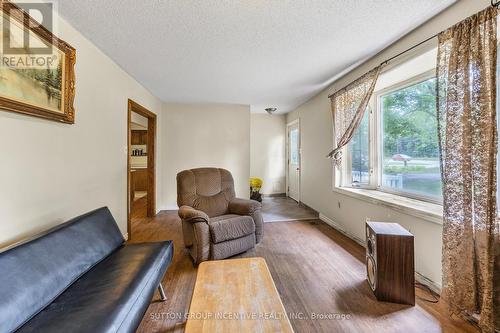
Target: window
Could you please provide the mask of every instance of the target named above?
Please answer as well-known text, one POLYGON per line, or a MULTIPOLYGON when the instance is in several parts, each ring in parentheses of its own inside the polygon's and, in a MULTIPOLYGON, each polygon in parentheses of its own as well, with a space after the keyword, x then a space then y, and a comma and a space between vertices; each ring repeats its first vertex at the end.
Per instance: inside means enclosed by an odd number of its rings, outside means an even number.
POLYGON ((369 152, 369 113, 367 110, 358 128, 353 136, 349 145, 351 169, 351 183, 353 187, 367 186, 369 184, 370 176, 370 163, 369 161, 370 157, 369 152))
POLYGON ((366 188, 386 192, 430 202, 440 203, 442 199, 442 191, 437 130, 436 105, 436 85, 435 70, 436 48, 379 75, 374 94, 362 120, 351 141, 344 151, 344 158, 340 176, 335 183, 342 187, 366 188))
POLYGON ((381 121, 381 187, 398 192, 402 192, 439 199, 442 193, 437 130, 435 85, 436 81, 435 77, 431 77, 405 87, 399 87, 379 97, 379 105, 381 121))
POLYGON ((290 130, 290 164, 296 165, 299 163, 298 160, 298 128, 294 128, 290 130))

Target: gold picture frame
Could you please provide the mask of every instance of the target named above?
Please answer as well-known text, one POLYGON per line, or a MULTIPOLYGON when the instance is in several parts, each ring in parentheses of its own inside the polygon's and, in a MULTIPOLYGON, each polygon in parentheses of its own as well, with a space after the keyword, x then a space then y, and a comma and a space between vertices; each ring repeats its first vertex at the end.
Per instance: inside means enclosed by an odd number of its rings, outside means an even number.
POLYGON ((2 26, 2 57, 0 65, 0 109, 7 111, 29 115, 59 122, 73 124, 75 117, 74 101, 75 95, 75 73, 74 68, 76 61, 76 50, 69 44, 53 35, 50 31, 27 14, 23 9, 8 1, 1 0, 2 26), (37 51, 41 48, 26 48, 23 43, 27 40, 25 34, 29 34, 30 40, 34 40, 50 51, 50 55, 38 55, 37 51), (9 48, 18 39, 21 46, 16 49, 22 51, 17 54, 9 55, 5 52, 5 38, 9 38, 9 48), (3 23, 8 20, 8 25, 3 23))

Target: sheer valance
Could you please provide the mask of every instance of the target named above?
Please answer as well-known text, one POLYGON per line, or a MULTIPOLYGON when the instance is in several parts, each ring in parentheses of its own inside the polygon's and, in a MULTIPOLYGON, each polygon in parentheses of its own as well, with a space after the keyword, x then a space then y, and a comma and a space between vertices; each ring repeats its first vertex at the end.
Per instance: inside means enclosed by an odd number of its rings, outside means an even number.
POLYGON ((335 140, 335 148, 326 156, 333 159, 335 164, 339 167, 342 157, 342 148, 349 143, 355 131, 358 127, 362 120, 369 101, 372 94, 380 72, 381 65, 372 70, 342 89, 330 96, 335 140))

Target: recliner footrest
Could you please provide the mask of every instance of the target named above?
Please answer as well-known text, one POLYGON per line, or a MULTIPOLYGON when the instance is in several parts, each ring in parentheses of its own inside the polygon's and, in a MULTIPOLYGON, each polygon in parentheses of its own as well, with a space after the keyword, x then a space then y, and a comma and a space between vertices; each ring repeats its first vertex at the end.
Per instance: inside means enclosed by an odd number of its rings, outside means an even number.
POLYGON ((250 234, 255 233, 255 225, 253 220, 251 216, 228 215, 223 216, 219 217, 215 220, 210 220, 209 226, 212 242, 216 244, 230 240, 237 239, 246 236, 250 234))

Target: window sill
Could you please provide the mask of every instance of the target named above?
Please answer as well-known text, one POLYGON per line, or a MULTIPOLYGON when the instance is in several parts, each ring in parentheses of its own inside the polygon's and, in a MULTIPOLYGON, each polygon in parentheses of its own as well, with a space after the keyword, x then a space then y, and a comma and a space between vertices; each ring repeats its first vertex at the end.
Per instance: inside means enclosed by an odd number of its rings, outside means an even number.
POLYGON ((333 191, 339 193, 371 203, 388 207, 406 214, 420 218, 437 224, 442 225, 443 211, 442 205, 427 202, 380 191, 369 189, 363 189, 340 187, 334 187, 333 191))

